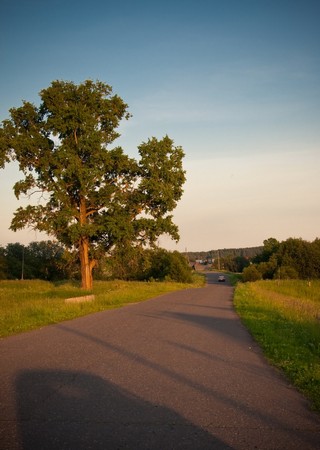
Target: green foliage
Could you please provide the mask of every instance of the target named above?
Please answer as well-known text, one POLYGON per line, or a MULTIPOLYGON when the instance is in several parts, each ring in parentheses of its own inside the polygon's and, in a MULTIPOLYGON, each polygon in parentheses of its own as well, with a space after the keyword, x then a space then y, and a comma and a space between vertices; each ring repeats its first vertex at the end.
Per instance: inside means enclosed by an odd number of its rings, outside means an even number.
POLYGON ((14 150, 14 156, 26 177, 14 186, 17 197, 36 189, 48 193, 49 199, 45 204, 18 209, 10 227, 15 230, 29 225, 53 235, 61 242, 68 246, 76 245, 82 237, 93 236, 98 229, 93 220, 85 220, 86 217, 94 216, 112 196, 116 195, 119 189, 117 185, 118 177, 125 177, 135 163, 122 153, 121 148, 108 152, 103 149, 119 135, 114 131, 122 118, 128 116, 126 112, 127 105, 117 96, 111 96, 112 89, 104 83, 87 81, 83 84, 77 86, 70 82, 54 81, 50 87, 41 92, 42 103, 39 108, 25 102, 21 108, 11 109, 11 123, 5 122, 3 130, 12 133, 11 145, 14 150))
POLYGON ((171 252, 158 248, 145 250, 140 247, 125 246, 121 248, 119 247, 114 251, 108 261, 109 273, 114 278, 130 280, 145 280, 174 281, 184 283, 192 283, 192 272, 185 257, 177 251, 171 252))
POLYGON ((312 242, 305 241, 301 239, 291 238, 281 242, 276 241, 273 237, 264 242, 264 247, 261 253, 256 256, 253 260, 256 268, 261 274, 263 279, 311 279, 320 278, 320 240, 318 239, 312 242))
POLYGON ((139 166, 141 178, 140 191, 144 196, 147 207, 145 211, 155 218, 160 218, 168 211, 172 211, 176 206, 182 194, 182 187, 185 181, 185 173, 182 169, 181 163, 184 156, 184 153, 181 147, 173 147, 173 141, 166 135, 160 142, 154 137, 138 147, 141 158, 139 166))
MULTIPOLYGON (((25 255, 25 248, 22 244, 16 243, 14 244, 8 244, 3 251, 3 255, 5 262, 4 267, 5 265, 5 274, 4 279, 8 278, 9 279, 21 279, 22 277, 23 263, 26 268, 24 261, 25 255)), ((28 273, 28 269, 28 268, 24 270, 28 273)))
POLYGON ((275 278, 288 280, 291 279, 297 279, 299 278, 299 274, 298 273, 294 267, 284 265, 279 267, 275 275, 275 278))
POLYGON ((239 284, 236 288, 234 300, 237 311, 253 336, 261 346, 268 359, 276 366, 281 369, 294 384, 311 399, 315 408, 320 412, 320 330, 319 326, 320 310, 320 281, 315 281, 310 284, 303 280, 285 281, 272 281, 268 280, 253 283, 239 284))
POLYGON ((33 274, 33 278, 38 278, 52 281, 66 278, 66 273, 65 269, 64 256, 65 252, 62 246, 56 242, 50 241, 43 241, 30 243, 28 247, 29 261, 34 269, 33 274))
POLYGON ((165 280, 169 281, 175 281, 185 283, 190 283, 192 280, 192 272, 185 257, 180 253, 176 251, 172 252, 167 251, 163 249, 158 249, 154 251, 151 260, 151 266, 147 274, 147 279, 165 280))
POLYGON ((254 281, 256 281, 262 279, 262 276, 255 265, 251 265, 247 267, 243 270, 242 280, 245 282, 254 281))
POLYGON ((108 148, 119 135, 117 129, 121 120, 129 118, 127 106, 119 96, 112 94, 112 88, 105 83, 88 80, 78 86, 71 82, 55 81, 40 93, 42 102, 39 107, 25 101, 20 108, 10 109, 11 119, 2 122, 0 130, 0 168, 5 159, 17 160, 25 178, 13 185, 17 198, 24 194, 41 193, 41 200, 37 204, 18 208, 11 223, 11 229, 16 230, 29 226, 53 236, 71 251, 78 250, 83 286, 91 288, 92 282, 92 270, 101 255, 119 245, 128 244, 153 245, 161 234, 166 233, 174 239, 179 240, 178 229, 169 213, 174 209, 182 194, 185 175, 182 165, 184 154, 181 147, 175 147, 172 140, 167 136, 160 140, 153 138, 139 146, 140 162, 128 157, 120 147, 108 148))
POLYGON ((296 272, 297 278, 308 279, 316 278, 320 277, 320 265, 319 240, 317 240, 312 243, 300 239, 290 238, 281 243, 278 254, 279 266, 281 270, 281 277, 284 277, 283 273, 285 272, 290 274, 289 278, 293 278, 292 273, 296 272))
POLYGON ((64 250, 59 244, 51 241, 42 241, 40 242, 31 242, 28 246, 24 246, 18 243, 12 244, 8 244, 4 250, 3 248, 3 255, 5 271, 1 279, 35 279, 50 280, 65 279, 66 277, 65 265, 63 260, 64 250))
MULTIPOLYGON (((162 280, 171 280, 186 283, 192 282, 191 270, 185 257, 178 252, 169 252, 163 249, 144 249, 140 246, 133 246, 127 243, 127 245, 117 246, 110 255, 101 255, 98 261, 95 279, 100 280, 118 279, 125 280, 148 280, 153 279, 162 280)), ((69 252, 56 242, 48 241, 40 242, 33 242, 26 246, 19 244, 9 244, 4 249, 0 248, 0 279, 34 279, 54 281, 63 280, 80 280, 79 267, 77 261, 77 252, 69 252)))
POLYGON ((279 250, 280 243, 274 238, 270 238, 263 241, 264 246, 263 247, 262 252, 258 254, 255 258, 252 259, 253 263, 268 262, 272 256, 273 255, 279 250))
MULTIPOLYGON (((234 257, 230 256, 226 256, 228 257, 220 258, 220 267, 223 267, 224 269, 225 270, 236 273, 238 272, 242 272, 244 268, 248 267, 250 263, 248 259, 249 258, 247 258, 243 256, 236 256, 234 257)), ((219 269, 218 268, 217 266, 217 262, 216 260, 215 268, 219 269)))
POLYGON ((6 163, 9 162, 12 156, 12 149, 10 141, 10 135, 8 136, 7 130, 10 130, 10 121, 3 121, 3 125, 4 126, 0 127, 0 169, 4 168, 6 163))
POLYGON ((150 251, 144 249, 140 246, 134 246, 126 244, 128 245, 117 246, 109 258, 106 259, 106 263, 108 268, 108 272, 111 277, 115 279, 130 280, 146 280, 145 273, 149 268, 151 263, 150 260, 150 251))
POLYGON ((242 278, 242 274, 238 273, 230 272, 228 274, 228 280, 231 284, 232 286, 236 286, 238 283, 243 281, 242 278))
POLYGON ((0 280, 6 279, 8 270, 7 269, 7 263, 5 253, 5 249, 1 247, 0 248, 0 280))

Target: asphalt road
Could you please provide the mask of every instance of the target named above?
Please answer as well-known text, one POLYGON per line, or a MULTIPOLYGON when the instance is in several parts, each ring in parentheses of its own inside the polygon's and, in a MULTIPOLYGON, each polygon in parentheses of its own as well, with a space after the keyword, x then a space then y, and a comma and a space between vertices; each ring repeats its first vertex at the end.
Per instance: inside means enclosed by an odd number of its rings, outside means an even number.
POLYGON ((56 450, 171 449, 236 449, 299 450, 320 449, 320 417, 311 412, 307 401, 274 369, 267 364, 259 349, 239 320, 232 307, 233 288, 226 283, 217 283, 218 274, 209 274, 206 288, 181 291, 115 310, 100 313, 0 340, 0 449, 56 450))

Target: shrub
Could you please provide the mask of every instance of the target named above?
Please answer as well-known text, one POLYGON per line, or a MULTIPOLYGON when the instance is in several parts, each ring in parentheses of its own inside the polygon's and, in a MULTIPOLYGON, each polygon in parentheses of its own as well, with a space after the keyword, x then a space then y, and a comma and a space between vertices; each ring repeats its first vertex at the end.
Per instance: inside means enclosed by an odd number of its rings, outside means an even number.
POLYGON ((108 272, 112 278, 131 280, 146 280, 173 281, 185 283, 192 283, 192 272, 185 257, 177 251, 171 252, 161 248, 144 250, 140 247, 136 247, 126 246, 114 251, 111 258, 108 258, 107 265, 103 268, 101 267, 100 272, 108 272))
POLYGON ((299 275, 295 268, 288 266, 282 266, 278 268, 277 278, 282 279, 298 279, 299 277, 299 275))
POLYGON ((163 249, 158 249, 152 252, 151 259, 151 266, 149 270, 146 278, 160 280, 175 281, 184 283, 188 283, 192 282, 192 273, 187 261, 184 256, 177 251, 171 252, 167 251, 163 249))
POLYGON ((259 271, 255 265, 249 265, 251 266, 247 267, 243 270, 243 274, 242 278, 244 282, 247 282, 260 280, 262 279, 262 275, 259 271))

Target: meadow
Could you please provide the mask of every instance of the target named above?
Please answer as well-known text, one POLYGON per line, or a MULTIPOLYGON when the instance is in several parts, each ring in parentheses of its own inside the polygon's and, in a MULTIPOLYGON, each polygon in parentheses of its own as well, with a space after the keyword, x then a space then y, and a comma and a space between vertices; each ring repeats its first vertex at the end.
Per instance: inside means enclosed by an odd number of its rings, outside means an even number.
POLYGON ((87 292, 81 289, 77 283, 68 282, 55 284, 48 281, 34 280, 0 281, 0 338, 38 328, 47 325, 57 323, 104 310, 121 307, 126 304, 140 302, 173 291, 204 285, 204 277, 194 274, 193 284, 186 284, 173 282, 95 281, 93 291, 87 292), (83 296, 92 294, 96 297, 92 302, 66 303, 67 298, 83 296))
POLYGON ((320 280, 308 282, 301 280, 281 280, 279 281, 260 281, 242 284, 238 284, 235 291, 234 301, 235 307, 243 322, 262 349, 265 355, 272 364, 283 371, 286 376, 311 402, 314 409, 320 412, 320 280))

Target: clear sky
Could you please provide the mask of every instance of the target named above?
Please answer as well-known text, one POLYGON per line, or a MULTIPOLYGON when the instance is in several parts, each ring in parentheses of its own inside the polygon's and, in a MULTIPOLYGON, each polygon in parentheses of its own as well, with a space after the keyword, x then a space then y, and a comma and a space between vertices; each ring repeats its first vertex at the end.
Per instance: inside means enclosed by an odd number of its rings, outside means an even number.
MULTIPOLYGON (((175 223, 179 226, 181 238, 177 246, 165 239, 160 239, 160 245, 173 249, 195 251, 234 247, 249 247, 262 245, 264 239, 273 237, 281 241, 291 237, 299 237, 311 241, 320 235, 320 2, 316 0, 120 0, 116 1, 102 0, 1 0, 0 33, 1 64, 0 79, 0 122, 8 117, 8 108, 20 106, 23 99, 39 104, 39 91, 57 79, 79 83, 87 79, 100 80, 111 85, 115 93, 125 100, 133 117, 121 126, 121 137, 117 142, 128 155, 138 157, 137 146, 152 136, 160 138, 167 134, 186 152, 184 164, 187 174, 184 195, 174 213, 175 223)), ((12 242, 26 243, 42 239, 41 235, 29 230, 15 233, 8 231, 13 213, 22 202, 16 201, 12 189, 14 182, 21 178, 15 166, 8 165, 0 173, 0 246, 12 242)))

